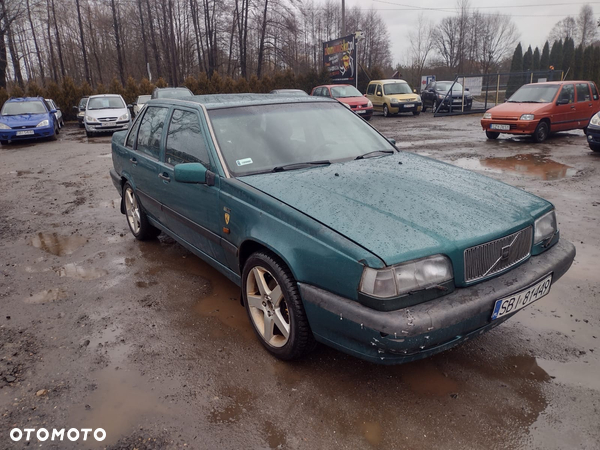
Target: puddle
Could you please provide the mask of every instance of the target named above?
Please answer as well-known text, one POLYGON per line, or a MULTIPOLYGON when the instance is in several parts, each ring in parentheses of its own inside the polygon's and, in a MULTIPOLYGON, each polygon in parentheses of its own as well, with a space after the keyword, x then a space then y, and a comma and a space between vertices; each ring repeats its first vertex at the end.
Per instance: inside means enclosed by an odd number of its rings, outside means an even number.
POLYGON ((466 169, 473 170, 496 173, 503 173, 510 172, 538 178, 544 180, 554 180, 571 177, 577 175, 577 169, 557 162, 541 154, 521 154, 509 157, 493 157, 480 159, 472 158, 460 158, 450 163, 466 169))
POLYGON ((444 397, 454 393, 458 393, 459 389, 458 383, 444 374, 429 360, 423 360, 408 364, 399 367, 398 372, 401 379, 413 392, 424 395, 428 395, 444 397))
POLYGON ((44 290, 35 294, 30 295, 30 296, 25 298, 24 302, 31 304, 39 304, 53 302, 62 299, 66 298, 66 293, 62 289, 54 288, 52 289, 44 290))
POLYGON ((41 232, 32 238, 31 243, 33 246, 54 255, 59 256, 71 255, 76 250, 87 242, 86 238, 79 236, 62 236, 56 233, 41 233, 41 232))
POLYGON ((379 446, 382 440, 382 428, 380 424, 376 422, 363 422, 360 426, 361 431, 366 440, 373 446, 379 446))
POLYGON ((248 412, 254 399, 254 397, 252 393, 246 389, 231 386, 223 389, 221 399, 227 404, 222 408, 216 408, 209 414, 208 419, 211 423, 219 424, 228 423, 234 423, 238 421, 244 413, 248 412))
POLYGON ((286 448, 286 441, 285 434, 272 423, 267 421, 263 427, 263 431, 266 436, 266 441, 270 449, 282 449, 286 448))
POLYGON ((98 371, 93 392, 85 398, 83 402, 71 408, 69 424, 79 429, 86 428, 96 429, 103 428, 106 432, 106 439, 101 442, 91 441, 88 445, 92 448, 104 448, 117 442, 122 436, 140 428, 149 418, 162 417, 170 412, 168 408, 161 400, 147 380, 136 372, 108 368, 98 371))
POLYGON ((57 271, 60 277, 65 277, 77 279, 82 280, 93 280, 107 275, 109 272, 103 269, 89 268, 83 267, 74 263, 69 263, 62 267, 57 271))

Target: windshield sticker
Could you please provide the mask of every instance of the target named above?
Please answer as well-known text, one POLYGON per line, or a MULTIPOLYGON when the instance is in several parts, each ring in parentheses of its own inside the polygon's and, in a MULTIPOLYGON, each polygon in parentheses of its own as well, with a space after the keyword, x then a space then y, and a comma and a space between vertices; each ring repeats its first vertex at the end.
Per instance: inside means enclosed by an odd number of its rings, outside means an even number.
POLYGON ((242 166, 250 164, 254 163, 253 162, 251 158, 244 158, 246 159, 236 160, 237 167, 238 166, 242 166))

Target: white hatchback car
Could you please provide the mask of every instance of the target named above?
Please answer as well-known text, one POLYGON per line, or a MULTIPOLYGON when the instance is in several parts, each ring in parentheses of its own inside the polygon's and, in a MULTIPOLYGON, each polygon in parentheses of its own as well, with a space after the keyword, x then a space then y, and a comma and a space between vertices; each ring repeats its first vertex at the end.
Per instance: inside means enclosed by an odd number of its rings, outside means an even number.
POLYGON ((113 94, 103 94, 89 97, 85 113, 84 122, 87 136, 90 137, 99 132, 113 132, 128 129, 131 123, 131 117, 126 104, 121 95, 113 94))

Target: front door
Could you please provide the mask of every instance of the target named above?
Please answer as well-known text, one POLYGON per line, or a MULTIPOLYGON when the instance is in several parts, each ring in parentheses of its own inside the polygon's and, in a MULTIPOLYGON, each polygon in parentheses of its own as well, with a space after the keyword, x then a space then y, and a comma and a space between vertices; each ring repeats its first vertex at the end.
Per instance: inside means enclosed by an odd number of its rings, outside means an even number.
POLYGON ((209 170, 214 171, 214 163, 210 159, 206 137, 207 133, 205 124, 197 110, 191 108, 175 107, 172 112, 166 133, 164 156, 159 164, 162 183, 159 200, 162 204, 166 226, 182 239, 203 253, 225 264, 225 257, 220 241, 223 213, 218 211, 219 193, 218 176, 215 185, 182 183, 175 180, 174 169, 180 163, 201 163, 209 170))
POLYGON ((551 123, 551 132, 560 131, 572 129, 577 122, 575 100, 575 84, 567 84, 562 86, 562 88, 557 99, 558 103, 565 102, 564 104, 557 104, 555 107, 555 112, 553 115, 551 123))

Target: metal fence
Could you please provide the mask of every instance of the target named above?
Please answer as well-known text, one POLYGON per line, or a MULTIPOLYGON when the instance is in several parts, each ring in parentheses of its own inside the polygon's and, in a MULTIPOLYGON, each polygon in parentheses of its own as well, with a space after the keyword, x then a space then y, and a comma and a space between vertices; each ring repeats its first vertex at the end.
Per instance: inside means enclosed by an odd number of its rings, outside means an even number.
POLYGON ((549 70, 545 71, 532 71, 513 73, 478 74, 456 75, 451 87, 443 98, 437 94, 432 105, 430 99, 424 98, 423 102, 429 102, 435 117, 465 114, 482 113, 496 105, 504 102, 519 88, 525 84, 549 81, 562 81, 565 73, 561 70, 549 70))

